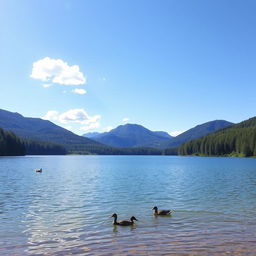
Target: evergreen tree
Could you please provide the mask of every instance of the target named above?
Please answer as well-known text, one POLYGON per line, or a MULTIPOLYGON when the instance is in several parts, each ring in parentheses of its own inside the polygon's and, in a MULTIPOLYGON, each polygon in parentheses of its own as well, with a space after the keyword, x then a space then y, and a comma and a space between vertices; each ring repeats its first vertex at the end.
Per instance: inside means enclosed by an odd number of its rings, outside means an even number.
POLYGON ((219 156, 228 155, 238 155, 250 157, 251 156, 256 156, 256 117, 224 129, 219 131, 198 139, 190 141, 184 144, 177 150, 180 155, 192 155, 190 154, 199 155, 215 155, 219 156))

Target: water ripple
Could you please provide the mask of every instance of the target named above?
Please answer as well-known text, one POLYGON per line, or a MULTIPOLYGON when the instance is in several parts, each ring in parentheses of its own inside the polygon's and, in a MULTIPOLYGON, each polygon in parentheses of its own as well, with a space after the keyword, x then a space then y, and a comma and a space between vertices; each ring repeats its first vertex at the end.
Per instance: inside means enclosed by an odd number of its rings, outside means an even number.
POLYGON ((116 157, 100 156, 56 156, 52 157, 0 157, 0 255, 158 255, 256 255, 256 250, 256 188, 256 174, 255 159, 211 158, 120 156, 116 157), (134 214, 139 220, 134 227, 114 227, 110 217, 115 211, 120 219, 128 219, 134 214), (174 209, 172 217, 153 217, 151 209, 155 205, 174 209), (32 171, 41 166, 45 171, 39 175, 32 171))

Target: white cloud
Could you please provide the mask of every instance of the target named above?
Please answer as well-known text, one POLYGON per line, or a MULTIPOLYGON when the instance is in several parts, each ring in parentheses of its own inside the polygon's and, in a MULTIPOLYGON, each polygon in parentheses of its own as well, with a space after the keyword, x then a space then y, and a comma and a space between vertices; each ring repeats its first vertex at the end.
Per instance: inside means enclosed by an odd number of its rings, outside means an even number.
POLYGON ((59 115, 58 111, 52 110, 51 110, 47 112, 46 115, 42 117, 42 119, 52 121, 58 121, 59 115))
POLYGON ((185 131, 173 131, 168 133, 170 134, 170 135, 174 137, 175 137, 183 133, 185 131))
POLYGON ((83 109, 72 109, 60 114, 58 111, 52 110, 48 111, 44 117, 42 117, 43 119, 52 121, 56 121, 63 124, 77 123, 82 125, 89 126, 93 127, 93 124, 95 127, 93 128, 98 128, 99 126, 99 121, 101 117, 100 115, 96 115, 92 116, 88 115, 88 113, 83 109))
POLYGON ((84 75, 80 70, 79 66, 77 65, 69 66, 68 63, 60 59, 52 59, 48 57, 46 57, 33 63, 32 73, 31 73, 30 77, 36 79, 38 79, 44 81, 49 81, 53 83, 56 83, 66 85, 79 85, 84 84, 86 83, 86 79, 84 75))
POLYGON ((51 84, 43 84, 41 85, 45 88, 47 88, 53 85, 51 84))
POLYGON ((75 88, 77 89, 72 90, 72 92, 78 94, 82 95, 86 93, 86 90, 82 89, 75 88))
POLYGON ((100 127, 100 123, 98 122, 94 122, 96 123, 92 123, 86 126, 80 127, 80 130, 85 131, 96 129, 100 127))
POLYGON ((59 115, 59 121, 64 124, 71 123, 76 123, 83 124, 88 125, 86 124, 96 123, 101 117, 100 115, 90 116, 87 113, 84 109, 72 109, 59 115))
POLYGON ((102 129, 103 132, 108 132, 114 128, 112 126, 108 126, 102 129))
POLYGON ((130 118, 126 117, 121 120, 124 122, 128 122, 130 120, 128 119, 130 118))

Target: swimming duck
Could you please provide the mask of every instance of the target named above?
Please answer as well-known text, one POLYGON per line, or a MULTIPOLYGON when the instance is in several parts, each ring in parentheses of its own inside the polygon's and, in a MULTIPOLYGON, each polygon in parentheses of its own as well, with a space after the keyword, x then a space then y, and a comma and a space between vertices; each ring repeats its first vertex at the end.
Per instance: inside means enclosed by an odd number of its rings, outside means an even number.
POLYGON ((154 215, 158 216, 160 215, 164 216, 162 215, 170 215, 171 214, 171 210, 162 210, 158 211, 158 207, 156 206, 153 208, 151 209, 154 210, 154 215))
POLYGON ((42 172, 42 168, 38 169, 36 169, 35 172, 43 173, 42 172))
POLYGON ((117 215, 115 212, 111 217, 115 218, 114 219, 113 224, 114 225, 129 226, 134 224, 134 220, 139 221, 133 216, 129 219, 131 220, 124 220, 117 222, 117 215))

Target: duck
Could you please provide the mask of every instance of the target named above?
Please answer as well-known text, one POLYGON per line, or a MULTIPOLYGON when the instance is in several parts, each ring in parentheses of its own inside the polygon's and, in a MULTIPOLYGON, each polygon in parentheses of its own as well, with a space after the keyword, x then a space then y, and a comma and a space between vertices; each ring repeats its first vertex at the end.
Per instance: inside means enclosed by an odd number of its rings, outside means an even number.
POLYGON ((162 210, 158 211, 158 207, 156 206, 151 209, 154 210, 154 215, 157 216, 171 215, 171 212, 173 211, 169 210, 162 210))
POLYGON ((137 218, 133 216, 129 219, 131 220, 124 220, 117 222, 117 214, 115 213, 110 217, 113 217, 114 218, 113 225, 128 226, 130 226, 134 224, 134 220, 139 221, 136 219, 137 218))
POLYGON ((35 172, 42 173, 42 168, 38 169, 36 169, 35 172))

